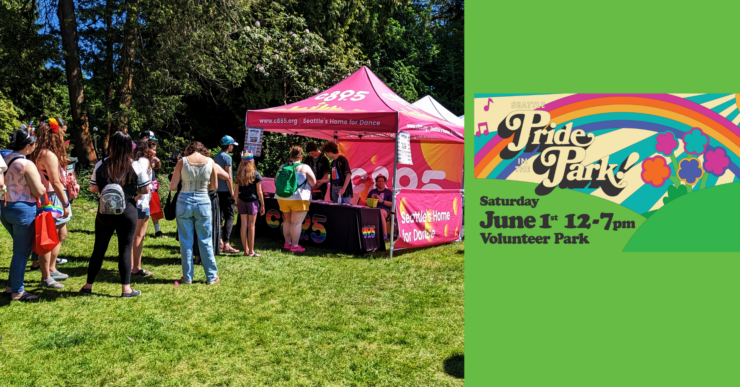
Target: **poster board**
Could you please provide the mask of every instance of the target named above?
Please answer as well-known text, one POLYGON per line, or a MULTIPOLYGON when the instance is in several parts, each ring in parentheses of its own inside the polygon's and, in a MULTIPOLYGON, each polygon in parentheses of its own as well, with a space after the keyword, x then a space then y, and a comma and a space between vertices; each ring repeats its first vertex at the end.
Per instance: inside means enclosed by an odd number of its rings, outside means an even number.
POLYGON ((252 154, 256 157, 261 157, 262 145, 263 132, 263 128, 246 127, 244 146, 244 150, 252 154))
POLYGON ((616 233, 620 234, 619 244, 624 252, 740 252, 740 245, 735 242, 733 227, 723 227, 729 217, 740 216, 738 206, 724 206, 734 198, 740 197, 740 115, 737 94, 581 94, 475 95, 474 178, 527 183, 516 185, 515 195, 500 196, 494 193, 480 197, 480 204, 488 215, 481 223, 487 234, 486 244, 526 244, 532 242, 519 236, 521 230, 553 231, 537 244, 593 244, 594 237, 615 240, 616 233), (538 203, 560 204, 558 213, 539 211, 538 203))

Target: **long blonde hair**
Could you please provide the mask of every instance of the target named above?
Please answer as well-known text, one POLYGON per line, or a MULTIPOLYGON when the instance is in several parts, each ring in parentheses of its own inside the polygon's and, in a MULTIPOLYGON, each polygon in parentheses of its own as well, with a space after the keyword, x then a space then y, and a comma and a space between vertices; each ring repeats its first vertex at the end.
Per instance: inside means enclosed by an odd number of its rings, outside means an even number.
POLYGON ((235 180, 237 185, 244 186, 250 185, 254 183, 255 179, 256 166, 253 160, 248 161, 244 161, 240 162, 235 180))

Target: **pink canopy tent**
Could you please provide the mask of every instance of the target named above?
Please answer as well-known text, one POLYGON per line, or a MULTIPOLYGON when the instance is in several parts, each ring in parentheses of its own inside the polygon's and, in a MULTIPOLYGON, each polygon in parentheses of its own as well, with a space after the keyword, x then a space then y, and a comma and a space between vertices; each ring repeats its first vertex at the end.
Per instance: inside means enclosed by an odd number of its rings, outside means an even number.
MULTIPOLYGON (((386 175, 396 193, 403 189, 405 200, 401 202, 400 212, 404 212, 404 203, 416 201, 412 192, 418 189, 418 196, 436 189, 438 194, 456 192, 459 197, 462 186, 462 169, 464 154, 464 129, 461 125, 433 116, 414 106, 397 95, 368 68, 364 66, 345 79, 327 90, 301 101, 278 107, 247 111, 246 126, 273 132, 291 134, 336 141, 340 148, 340 153, 347 157, 352 167, 352 185, 363 201, 378 174, 386 175), (404 165, 399 169, 398 164, 396 135, 402 131, 410 134, 413 165, 404 165)), ((444 243, 455 239, 437 238, 432 244, 428 239, 426 245, 444 243)), ((433 227, 422 222, 421 229, 433 227)), ((391 217, 395 219, 396 211, 391 211, 391 217)), ((394 196, 394 209, 398 207, 394 196)), ((417 247, 412 243, 404 247, 417 247)), ((418 202, 426 201, 419 196, 418 202)), ((455 200, 455 206, 462 202, 455 200)), ((448 234, 446 226, 443 234, 448 234)))
POLYGON ((325 140, 344 139, 356 139, 360 136, 374 138, 395 138, 395 134, 402 131, 411 133, 411 139, 435 139, 462 143, 464 139, 463 127, 433 116, 415 107, 397 95, 389 88, 368 68, 363 66, 344 80, 325 91, 305 100, 282 106, 258 110, 247 111, 246 126, 263 128, 269 131, 307 136, 325 140))

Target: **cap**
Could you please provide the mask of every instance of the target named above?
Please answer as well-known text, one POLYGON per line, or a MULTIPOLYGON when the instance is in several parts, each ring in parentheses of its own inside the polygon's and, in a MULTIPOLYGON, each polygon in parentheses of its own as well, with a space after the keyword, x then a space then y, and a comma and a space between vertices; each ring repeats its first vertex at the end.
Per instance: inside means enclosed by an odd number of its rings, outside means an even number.
POLYGON ((221 141, 221 145, 233 145, 238 146, 238 143, 234 141, 234 139, 230 136, 226 135, 222 137, 221 141))
POLYGON ((151 131, 144 131, 143 133, 142 131, 140 138, 148 138, 154 141, 158 141, 158 140, 155 136, 155 134, 151 131))

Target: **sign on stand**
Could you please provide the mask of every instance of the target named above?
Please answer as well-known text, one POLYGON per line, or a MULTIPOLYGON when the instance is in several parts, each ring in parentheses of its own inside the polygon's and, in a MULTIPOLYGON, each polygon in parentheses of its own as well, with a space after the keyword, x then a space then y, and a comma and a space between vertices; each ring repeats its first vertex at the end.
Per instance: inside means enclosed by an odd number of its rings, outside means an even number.
POLYGON ((245 135, 244 146, 244 150, 252 154, 257 157, 261 157, 262 143, 263 132, 263 128, 259 128, 247 127, 245 135))
POLYGON ((407 132, 401 132, 397 134, 398 152, 398 163, 400 164, 413 165, 411 151, 410 134, 407 132))

